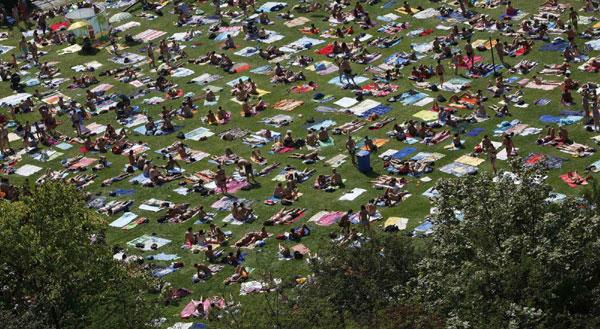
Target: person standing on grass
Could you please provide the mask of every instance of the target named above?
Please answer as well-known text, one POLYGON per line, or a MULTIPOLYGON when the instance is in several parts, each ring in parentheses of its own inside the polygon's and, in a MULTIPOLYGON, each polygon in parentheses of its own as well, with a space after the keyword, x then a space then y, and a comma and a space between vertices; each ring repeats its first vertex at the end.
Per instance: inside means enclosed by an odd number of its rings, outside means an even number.
POLYGON ((440 87, 442 87, 444 82, 444 68, 442 64, 441 65, 441 60, 438 59, 436 69, 436 74, 438 75, 440 82, 440 87))
POLYGON ((29 51, 31 52, 33 59, 37 65, 38 63, 39 65, 39 59, 37 46, 34 42, 30 42, 29 45, 29 51))
MULTIPOLYGON (((353 85, 357 85, 355 81, 352 73, 352 69, 350 65, 350 62, 346 59, 342 59, 340 68, 343 73, 345 76, 349 84, 351 79, 353 85)), ((340 82, 342 82, 341 80, 340 78, 340 82)))
POLYGON ((596 96, 594 95, 593 94, 592 110, 592 114, 594 125, 594 131, 599 131, 600 127, 600 114, 598 101, 596 96))
POLYGON ((222 165, 218 165, 217 168, 214 178, 217 188, 221 188, 221 193, 226 194, 228 194, 227 183, 227 179, 225 171, 221 166, 222 165))
POLYGON ((578 29, 578 22, 579 16, 572 6, 571 5, 570 9, 568 17, 569 17, 570 24, 572 25, 574 30, 577 31, 578 29))
POLYGON ((502 43, 501 43, 499 39, 496 39, 496 43, 494 46, 500 61, 502 65, 505 65, 504 59, 505 53, 504 47, 502 43))
POLYGON ((370 217, 365 205, 361 205, 361 209, 359 213, 359 218, 360 222, 363 227, 363 233, 367 233, 371 234, 370 221, 370 217))
POLYGON ((462 52, 460 51, 459 50, 456 54, 455 53, 451 59, 451 62, 454 66, 454 75, 458 75, 459 64, 461 63, 462 52))
POLYGON ((20 49, 22 50, 24 54, 24 57, 27 61, 28 53, 28 46, 27 42, 25 38, 25 36, 22 36, 21 40, 19 44, 20 49))
POLYGON ((487 156, 490 160, 495 175, 497 174, 496 159, 496 155, 497 151, 495 147, 494 147, 491 143, 487 149, 487 156))
POLYGON ((151 63, 153 67, 157 67, 153 49, 153 44, 154 43, 150 42, 147 47, 147 53, 150 58, 152 61, 151 63))
POLYGON ((348 151, 353 165, 356 165, 356 144, 354 140, 353 141, 352 136, 349 135, 346 144, 346 148, 348 151))
POLYGON ((505 147, 506 149, 507 157, 512 157, 510 156, 516 155, 516 150, 510 134, 506 134, 502 143, 505 147))
POLYGON ((471 72, 471 68, 473 67, 474 63, 474 51, 470 39, 468 39, 464 47, 465 52, 467 57, 467 67, 469 68, 469 72, 471 72))
POLYGON ((245 176, 248 183, 251 183, 251 178, 254 183, 258 183, 253 173, 252 164, 248 161, 244 159, 240 158, 239 158, 234 161, 237 165, 238 169, 243 169, 244 173, 244 177, 245 176))

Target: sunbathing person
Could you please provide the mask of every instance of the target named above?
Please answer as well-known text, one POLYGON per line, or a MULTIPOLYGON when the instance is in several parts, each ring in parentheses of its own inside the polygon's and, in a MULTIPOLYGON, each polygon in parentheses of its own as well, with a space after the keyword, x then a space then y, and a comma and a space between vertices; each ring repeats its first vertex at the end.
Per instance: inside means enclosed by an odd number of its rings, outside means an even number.
POLYGON ((48 181, 51 182, 56 182, 62 179, 64 174, 65 174, 69 171, 66 169, 59 171, 55 171, 50 168, 46 168, 45 173, 36 180, 36 184, 41 184, 48 181))
POLYGON ((376 200, 377 203, 383 202, 385 205, 390 207, 395 206, 401 201, 402 201, 403 196, 409 194, 407 191, 399 190, 395 189, 397 188, 388 187, 385 191, 383 195, 383 196, 378 197, 376 200))
POLYGON ((320 160, 319 159, 317 150, 307 154, 297 153, 296 152, 289 156, 287 157, 290 158, 294 158, 303 160, 314 161, 312 162, 320 160))
POLYGON ((577 172, 576 170, 572 172, 567 173, 569 179, 570 178, 573 183, 577 185, 580 185, 585 183, 585 180, 582 178, 580 176, 577 172))
POLYGON ((239 248, 242 247, 247 247, 259 241, 261 241, 268 237, 265 226, 264 226, 257 232, 250 232, 244 235, 244 237, 237 242, 235 243, 235 247, 239 248))
POLYGON ((304 208, 305 209, 296 208, 287 210, 283 208, 275 214, 269 219, 265 222, 269 225, 275 225, 273 224, 282 225, 287 225, 293 222, 297 217, 308 209, 304 208))
POLYGON ((150 171, 149 172, 150 181, 154 184, 158 184, 159 185, 178 179, 182 177, 181 173, 177 173, 171 176, 166 176, 161 173, 158 169, 158 166, 154 165, 150 171))
POLYGON ((115 214, 121 211, 125 211, 129 206, 133 204, 133 200, 125 200, 121 201, 117 201, 111 204, 105 205, 105 206, 98 209, 98 212, 102 214, 106 214, 111 215, 115 214))
POLYGON ((93 174, 79 174, 74 177, 70 178, 69 177, 66 181, 67 184, 72 184, 78 187, 87 185, 87 184, 91 182, 93 178, 97 177, 97 175, 93 174))
POLYGON ((113 183, 116 182, 120 181, 131 176, 131 174, 129 173, 122 173, 117 176, 104 180, 101 184, 102 187, 109 186, 113 183))
POLYGON ((248 272, 243 266, 239 265, 236 268, 235 273, 230 277, 224 280, 224 284, 229 284, 237 282, 246 280, 248 277, 248 272))
POLYGON ((356 229, 357 228, 352 228, 348 234, 349 235, 345 237, 340 240, 337 245, 340 246, 342 246, 350 243, 358 239, 358 233, 356 229))

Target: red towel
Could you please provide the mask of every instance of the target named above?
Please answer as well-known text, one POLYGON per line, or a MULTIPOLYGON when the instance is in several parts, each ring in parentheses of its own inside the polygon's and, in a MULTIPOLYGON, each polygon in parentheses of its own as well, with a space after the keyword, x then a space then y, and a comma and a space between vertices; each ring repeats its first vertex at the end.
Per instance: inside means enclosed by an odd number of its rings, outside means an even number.
POLYGON ((331 54, 333 51, 333 45, 331 44, 329 45, 328 45, 319 50, 315 51, 316 54, 327 55, 331 54))
POLYGON ((65 20, 64 22, 53 24, 50 26, 53 31, 62 30, 66 29, 68 26, 68 24, 65 20))
POLYGON ((541 154, 536 154, 531 157, 524 163, 529 164, 533 164, 537 163, 542 159, 543 155, 541 154))

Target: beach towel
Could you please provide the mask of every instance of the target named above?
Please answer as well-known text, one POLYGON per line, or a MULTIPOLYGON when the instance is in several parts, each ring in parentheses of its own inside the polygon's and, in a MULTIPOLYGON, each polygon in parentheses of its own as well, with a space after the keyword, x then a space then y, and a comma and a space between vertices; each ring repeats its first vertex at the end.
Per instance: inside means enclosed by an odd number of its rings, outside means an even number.
POLYGON ((402 159, 408 156, 419 149, 412 147, 405 147, 405 148, 392 154, 391 157, 393 159, 402 159))
POLYGON ((359 102, 354 98, 347 97, 343 97, 343 98, 333 103, 341 107, 347 108, 353 106, 359 102))
POLYGON ((127 246, 131 248, 137 248, 135 244, 143 244, 144 246, 141 250, 149 251, 154 249, 151 248, 153 244, 156 244, 156 248, 159 248, 171 242, 171 240, 166 239, 152 236, 148 235, 143 235, 139 237, 128 242, 127 241, 127 246))
MULTIPOLYGON (((187 83, 195 83, 198 85, 202 86, 210 83, 220 79, 223 77, 219 75, 208 74, 210 73, 205 73, 201 75, 193 79, 192 79, 187 83)), ((232 85, 227 84, 231 87, 232 85)))
POLYGON ((122 216, 110 223, 109 226, 114 227, 121 228, 125 226, 135 219, 138 216, 136 214, 129 212, 125 212, 122 216))
POLYGON ((84 167, 87 167, 94 163, 98 159, 85 157, 81 159, 80 160, 69 167, 70 170, 76 170, 80 169, 84 167))
POLYGON ((543 51, 556 51, 561 52, 565 50, 569 45, 569 42, 568 42, 564 40, 559 40, 554 42, 548 43, 543 46, 538 50, 543 51))
POLYGON ((421 110, 413 115, 413 116, 423 120, 426 121, 430 121, 437 120, 438 118, 438 114, 432 111, 426 110, 421 110))
POLYGON ((133 37, 133 39, 138 40, 139 40, 146 43, 158 38, 166 34, 166 33, 167 32, 150 29, 148 29, 144 31, 139 33, 133 37))
POLYGON ((138 54, 128 53, 122 53, 118 55, 110 58, 108 60, 117 64, 121 65, 130 64, 134 64, 139 62, 145 59, 147 57, 138 54))
POLYGON ((281 10, 288 5, 284 2, 267 2, 263 4, 256 10, 258 13, 263 12, 267 13, 281 10))
POLYGON ((477 127, 475 127, 465 134, 465 136, 469 137, 473 137, 477 136, 482 132, 486 129, 485 128, 477 127))
POLYGON ((284 23, 285 26, 290 28, 300 26, 310 22, 310 19, 309 19, 305 17, 296 17, 295 19, 289 20, 285 22, 284 23))
POLYGON ((313 216, 307 221, 310 222, 316 222, 317 225, 324 226, 329 226, 336 222, 344 213, 343 212, 339 212, 333 211, 332 212, 326 211, 321 211, 313 216))
POLYGON ((339 200, 351 201, 355 200, 355 199, 366 191, 367 190, 359 188, 355 188, 347 192, 341 197, 340 196, 339 200))
POLYGON ((480 158, 473 157, 466 155, 464 155, 455 160, 456 162, 476 167, 480 165, 481 163, 485 162, 485 160, 480 158))
POLYGON ((70 54, 78 52, 83 48, 80 45, 76 44, 75 44, 59 50, 56 52, 60 55, 70 54))
POLYGON ((572 174, 580 180, 581 180, 581 183, 580 184, 576 184, 571 177, 567 174, 561 175, 560 178, 571 187, 575 187, 581 185, 586 185, 588 184, 586 180, 581 177, 578 173, 573 172, 572 174))
POLYGON ((472 166, 460 163, 455 162, 446 165, 438 169, 442 172, 446 173, 451 174, 458 177, 462 177, 466 175, 471 175, 477 173, 477 167, 472 166))
POLYGON ((384 228, 390 226, 396 226, 399 230, 403 230, 406 229, 407 224, 409 220, 408 218, 391 217, 387 219, 383 225, 384 228))
POLYGON ((30 176, 35 173, 41 170, 42 170, 42 168, 34 165, 26 164, 15 170, 15 174, 26 177, 30 176))
POLYGON ((114 28, 115 31, 118 32, 122 32, 130 29, 142 25, 138 22, 131 21, 119 26, 114 28))
POLYGON ((286 111, 291 111, 296 108, 300 106, 305 103, 303 101, 287 99, 283 99, 274 104, 273 107, 274 109, 286 111))

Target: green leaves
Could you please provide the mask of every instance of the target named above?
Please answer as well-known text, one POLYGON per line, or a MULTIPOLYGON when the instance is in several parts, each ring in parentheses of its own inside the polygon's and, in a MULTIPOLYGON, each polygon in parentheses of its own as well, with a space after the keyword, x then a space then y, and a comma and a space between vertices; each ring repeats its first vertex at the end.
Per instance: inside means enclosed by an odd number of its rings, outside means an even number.
POLYGON ((33 189, 33 195, 15 203, 0 203, 0 253, 4 256, 0 261, 4 271, 0 272, 0 281, 7 289, 2 290, 1 310, 12 310, 17 317, 33 316, 44 325, 52 327, 125 328, 141 328, 152 318, 155 305, 144 298, 150 282, 149 277, 114 261, 109 247, 101 243, 92 244, 90 238, 92 234, 103 235, 106 225, 99 216, 85 207, 80 193, 71 186, 59 184, 45 184, 33 189))
POLYGON ((412 283, 417 290, 425 289, 427 294, 412 294, 414 300, 425 304, 429 311, 448 317, 450 322, 462 323, 466 321, 473 327, 511 327, 515 328, 536 326, 569 327, 573 318, 597 318, 599 309, 588 289, 597 289, 600 278, 597 270, 600 263, 593 255, 598 253, 600 227, 598 219, 590 212, 580 212, 579 202, 570 198, 557 205, 546 201, 550 196, 551 188, 539 179, 545 173, 537 168, 524 168, 512 164, 513 173, 495 181, 489 174, 444 182, 440 185, 442 197, 436 203, 438 213, 434 216, 435 232, 431 238, 431 248, 419 265, 421 274, 412 283), (456 212, 465 214, 462 221, 456 218, 456 212))

